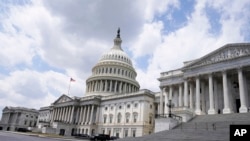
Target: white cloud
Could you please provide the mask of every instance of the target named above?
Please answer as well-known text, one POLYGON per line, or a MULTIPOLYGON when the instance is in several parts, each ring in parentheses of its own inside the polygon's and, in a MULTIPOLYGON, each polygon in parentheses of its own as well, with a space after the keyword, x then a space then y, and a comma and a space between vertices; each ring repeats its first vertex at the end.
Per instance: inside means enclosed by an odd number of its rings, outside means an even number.
MULTIPOLYGON (((229 5, 225 5, 222 2, 221 5, 215 5, 218 7, 225 7, 222 9, 230 9, 232 12, 225 11, 221 11, 221 15, 231 15, 226 17, 222 16, 220 20, 222 26, 219 35, 214 35, 209 32, 212 27, 207 16, 205 10, 207 2, 205 1, 197 1, 195 9, 191 15, 188 19, 186 25, 177 30, 166 35, 162 35, 158 29, 158 33, 162 36, 163 40, 160 45, 157 45, 152 54, 152 56, 149 60, 149 65, 145 71, 139 69, 138 80, 143 88, 147 88, 153 90, 158 90, 159 82, 156 78, 160 77, 160 72, 168 71, 182 67, 184 61, 196 59, 220 47, 225 44, 233 42, 240 42, 245 41, 241 30, 245 28, 245 23, 249 22, 249 10, 245 11, 246 10, 241 11, 236 9, 245 9, 247 4, 242 4, 237 6, 229 5), (240 18, 241 21, 238 21, 237 15, 241 15, 248 18, 240 18)), ((158 42, 158 40, 151 40, 151 42, 158 42)), ((137 48, 145 48, 141 46, 137 46, 137 48)), ((144 56, 146 54, 140 53, 144 56)))
POLYGON ((160 75, 160 72, 175 69, 182 66, 182 62, 200 57, 229 42, 241 42, 246 38, 243 33, 250 32, 243 29, 249 30, 249 3, 247 0, 229 2, 225 0, 219 1, 197 1, 193 13, 185 13, 189 16, 184 24, 180 23, 181 27, 165 34, 162 31, 166 30, 165 20, 176 20, 172 13, 175 10, 180 10, 181 1, 163 0, 153 1, 149 0, 135 1, 119 1, 114 0, 108 1, 77 1, 73 2, 69 0, 62 1, 52 0, 46 1, 32 1, 32 3, 20 6, 16 5, 9 6, 9 10, 0 13, 0 42, 1 46, 0 59, 0 67, 4 68, 0 73, 0 107, 8 106, 22 106, 38 108, 42 106, 48 105, 63 93, 67 93, 69 82, 69 78, 72 77, 77 81, 71 84, 71 95, 83 96, 85 91, 85 81, 91 74, 92 67, 96 64, 102 53, 109 50, 113 45, 113 39, 116 33, 117 27, 121 27, 121 36, 123 40, 123 46, 128 47, 133 59, 138 76, 137 78, 142 88, 146 88, 154 91, 158 91, 159 83, 157 79, 160 75), (206 6, 210 6, 216 10, 220 14, 218 22, 222 25, 217 35, 210 33, 211 25, 211 20, 206 14, 206 6), (46 64, 42 71, 34 67, 38 62, 33 58, 39 58, 42 63, 46 64), (149 65, 145 68, 139 68, 141 62, 145 62, 149 65), (22 65, 21 69, 16 66, 22 65), (145 59, 140 62, 141 58, 145 59))

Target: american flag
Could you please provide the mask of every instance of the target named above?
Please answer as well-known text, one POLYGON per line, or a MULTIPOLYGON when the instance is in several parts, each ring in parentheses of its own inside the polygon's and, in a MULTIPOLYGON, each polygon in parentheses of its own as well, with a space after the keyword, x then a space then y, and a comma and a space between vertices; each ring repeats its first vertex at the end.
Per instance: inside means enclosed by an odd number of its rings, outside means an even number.
POLYGON ((72 78, 70 78, 71 83, 72 82, 74 82, 76 81, 72 78))

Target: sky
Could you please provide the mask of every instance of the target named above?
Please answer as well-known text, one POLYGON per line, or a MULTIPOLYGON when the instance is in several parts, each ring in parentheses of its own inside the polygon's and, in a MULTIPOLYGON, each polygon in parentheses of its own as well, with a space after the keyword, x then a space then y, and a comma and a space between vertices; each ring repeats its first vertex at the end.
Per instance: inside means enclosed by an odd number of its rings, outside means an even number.
POLYGON ((56 0, 0 0, 0 118, 2 110, 5 106, 16 106, 33 108, 38 109, 43 106, 48 106, 63 94, 67 94, 71 77, 76 81, 71 83, 70 88, 70 96, 78 96, 80 97, 85 95, 86 80, 91 74, 91 69, 98 61, 103 53, 107 52, 113 45, 113 40, 116 36, 117 27, 121 27, 122 48, 130 57, 137 72, 137 80, 140 84, 141 89, 148 89, 155 92, 160 91, 158 78, 161 72, 177 69, 183 66, 183 62, 199 58, 228 43, 250 42, 250 0, 244 0, 139 0, 56 0))

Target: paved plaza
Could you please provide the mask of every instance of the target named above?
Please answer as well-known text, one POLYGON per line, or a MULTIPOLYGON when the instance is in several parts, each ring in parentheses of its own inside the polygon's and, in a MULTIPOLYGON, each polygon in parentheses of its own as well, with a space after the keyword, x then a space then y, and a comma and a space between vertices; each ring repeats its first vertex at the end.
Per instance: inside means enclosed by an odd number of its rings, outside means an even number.
POLYGON ((33 135, 29 133, 10 132, 6 132, 0 131, 0 141, 89 141, 87 140, 70 138, 62 138, 64 137, 59 138, 43 136, 34 135, 33 133, 33 135))

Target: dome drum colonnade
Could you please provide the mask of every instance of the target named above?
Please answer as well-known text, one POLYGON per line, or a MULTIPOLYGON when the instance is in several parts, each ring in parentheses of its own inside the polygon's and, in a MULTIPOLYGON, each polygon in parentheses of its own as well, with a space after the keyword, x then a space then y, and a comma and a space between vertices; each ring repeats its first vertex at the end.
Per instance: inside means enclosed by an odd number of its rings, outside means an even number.
POLYGON ((87 86, 86 89, 86 95, 92 95, 96 93, 103 95, 107 94, 118 93, 130 93, 138 91, 140 87, 138 83, 135 79, 137 74, 136 73, 132 65, 132 63, 126 53, 124 53, 121 47, 122 40, 120 38, 120 32, 118 28, 118 31, 117 36, 114 40, 114 45, 109 52, 105 53, 101 58, 99 62, 93 67, 92 72, 92 76, 89 77, 86 81, 87 86))

